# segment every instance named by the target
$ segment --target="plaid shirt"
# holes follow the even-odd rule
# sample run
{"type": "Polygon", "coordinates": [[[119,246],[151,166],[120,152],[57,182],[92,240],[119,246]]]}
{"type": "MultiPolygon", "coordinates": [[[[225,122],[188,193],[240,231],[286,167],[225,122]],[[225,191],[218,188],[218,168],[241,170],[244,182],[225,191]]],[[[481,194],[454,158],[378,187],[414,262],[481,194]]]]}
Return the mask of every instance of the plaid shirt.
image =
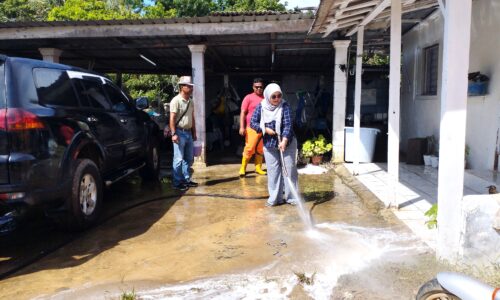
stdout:
{"type": "MultiPolygon", "coordinates": [[[[292,125],[291,112],[290,105],[286,102],[283,102],[282,113],[281,136],[288,138],[288,145],[292,140],[294,136],[292,125]]],[[[259,133],[263,132],[260,127],[261,113],[262,107],[260,103],[255,109],[250,122],[250,126],[259,133]]],[[[276,135],[272,136],[265,134],[263,137],[263,143],[266,148],[278,148],[278,139],[276,135]]],[[[270,123],[266,123],[265,127],[275,130],[276,126],[276,121],[271,121],[270,123]]]]}

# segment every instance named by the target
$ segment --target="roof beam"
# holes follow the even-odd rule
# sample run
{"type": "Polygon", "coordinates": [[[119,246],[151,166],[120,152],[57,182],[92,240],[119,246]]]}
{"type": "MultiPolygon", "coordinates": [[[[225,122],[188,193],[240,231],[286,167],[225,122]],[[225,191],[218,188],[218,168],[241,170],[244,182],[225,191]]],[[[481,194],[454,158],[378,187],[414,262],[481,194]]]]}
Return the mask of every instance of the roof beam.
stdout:
{"type": "Polygon", "coordinates": [[[39,39],[92,38],[129,37],[134,37],[141,36],[145,34],[152,36],[201,36],[253,34],[257,33],[261,34],[274,32],[278,33],[307,32],[313,23],[313,19],[300,19],[296,20],[274,21],[267,21],[220,23],[204,23],[144,24],[122,25],[90,25],[68,26],[35,27],[15,28],[0,28],[0,40],[35,39],[39,39]]]}
{"type": "Polygon", "coordinates": [[[359,27],[361,26],[365,26],[366,25],[376,18],[382,11],[386,9],[389,4],[390,6],[391,0],[381,0],[377,6],[365,17],[363,21],[362,21],[356,26],[347,33],[346,36],[350,36],[357,32],[359,27]]]}
{"type": "Polygon", "coordinates": [[[349,11],[358,9],[368,7],[374,6],[378,4],[379,2],[379,0],[373,0],[375,1],[370,1],[355,5],[350,6],[345,8],[344,11],[349,11]]]}
{"type": "MultiPolygon", "coordinates": [[[[402,10],[402,14],[411,12],[425,9],[438,6],[438,4],[436,0],[422,0],[415,4],[411,3],[413,4],[403,6],[402,10]]],[[[377,20],[382,19],[390,17],[390,11],[389,11],[381,13],[377,18],[376,16],[375,20],[377,20]]]]}
{"type": "Polygon", "coordinates": [[[345,1],[341,2],[339,7],[335,13],[335,16],[333,21],[327,27],[323,36],[324,37],[328,36],[331,32],[337,28],[338,20],[339,19],[340,19],[344,12],[344,11],[349,4],[352,0],[343,0],[345,1]]]}

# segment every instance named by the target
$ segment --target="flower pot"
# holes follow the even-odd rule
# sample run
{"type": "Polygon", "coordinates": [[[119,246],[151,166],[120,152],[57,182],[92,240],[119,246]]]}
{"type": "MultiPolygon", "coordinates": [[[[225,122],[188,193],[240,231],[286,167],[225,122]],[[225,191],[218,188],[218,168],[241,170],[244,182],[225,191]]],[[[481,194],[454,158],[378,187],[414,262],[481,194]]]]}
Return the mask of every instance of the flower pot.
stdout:
{"type": "Polygon", "coordinates": [[[323,156],[321,155],[316,155],[311,157],[311,162],[312,164],[317,166],[318,165],[322,162],[323,156]]]}

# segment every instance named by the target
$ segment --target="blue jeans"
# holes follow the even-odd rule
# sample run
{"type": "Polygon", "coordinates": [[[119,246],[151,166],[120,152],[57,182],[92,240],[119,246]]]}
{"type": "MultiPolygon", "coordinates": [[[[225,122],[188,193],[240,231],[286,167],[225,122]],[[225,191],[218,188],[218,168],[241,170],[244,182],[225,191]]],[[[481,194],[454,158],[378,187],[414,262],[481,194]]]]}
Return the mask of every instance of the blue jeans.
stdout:
{"type": "Polygon", "coordinates": [[[173,181],[174,186],[179,186],[180,184],[189,182],[191,180],[191,176],[189,170],[192,164],[194,159],[193,154],[193,140],[191,132],[188,129],[187,131],[181,130],[175,130],[178,137],[178,143],[173,143],[173,150],[174,150],[172,171],[173,181]]]}

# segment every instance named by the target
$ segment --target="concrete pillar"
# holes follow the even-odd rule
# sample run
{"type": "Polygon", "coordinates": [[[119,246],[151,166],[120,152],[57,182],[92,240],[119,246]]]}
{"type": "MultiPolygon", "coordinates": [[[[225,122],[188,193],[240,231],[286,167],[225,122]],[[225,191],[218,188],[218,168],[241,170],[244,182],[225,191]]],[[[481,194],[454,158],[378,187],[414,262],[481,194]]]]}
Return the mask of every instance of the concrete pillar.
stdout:
{"type": "Polygon", "coordinates": [[[333,152],[332,161],[336,163],[344,162],[345,117],[346,111],[346,99],[348,64],[348,48],[350,44],[350,40],[337,40],[332,43],[335,50],[334,83],[333,100],[333,131],[332,129],[333,137],[333,152]]]}
{"type": "Polygon", "coordinates": [[[462,1],[446,1],[444,24],[443,55],[443,69],[441,89],[441,110],[438,182],[438,231],[437,254],[439,258],[453,262],[457,260],[460,254],[461,218],[463,202],[464,166],[464,159],[467,99],[467,95],[471,23],[471,0],[462,1]]]}
{"type": "Polygon", "coordinates": [[[40,48],[38,49],[42,56],[44,61],[59,63],[60,55],[62,54],[62,50],[54,48],[40,48]]]}
{"type": "Polygon", "coordinates": [[[201,156],[195,158],[194,167],[206,167],[206,126],[205,121],[206,117],[205,104],[205,81],[204,58],[204,53],[206,49],[206,45],[188,45],[192,56],[192,74],[194,86],[193,96],[194,102],[195,116],[197,139],[203,143],[201,156]]]}
{"type": "Polygon", "coordinates": [[[389,195],[390,201],[389,206],[398,207],[397,190],[399,179],[399,154],[400,132],[400,93],[401,71],[401,0],[391,0],[391,17],[390,58],[390,74],[389,91],[388,126],[388,171],[390,183],[389,184],[389,195]]]}
{"type": "Polygon", "coordinates": [[[364,26],[359,26],[357,33],[357,43],[356,66],[355,89],[354,116],[354,146],[352,150],[354,151],[353,172],[354,175],[358,175],[359,169],[359,150],[361,146],[360,133],[360,113],[361,105],[362,73],[363,55],[364,33],[364,26]]]}

